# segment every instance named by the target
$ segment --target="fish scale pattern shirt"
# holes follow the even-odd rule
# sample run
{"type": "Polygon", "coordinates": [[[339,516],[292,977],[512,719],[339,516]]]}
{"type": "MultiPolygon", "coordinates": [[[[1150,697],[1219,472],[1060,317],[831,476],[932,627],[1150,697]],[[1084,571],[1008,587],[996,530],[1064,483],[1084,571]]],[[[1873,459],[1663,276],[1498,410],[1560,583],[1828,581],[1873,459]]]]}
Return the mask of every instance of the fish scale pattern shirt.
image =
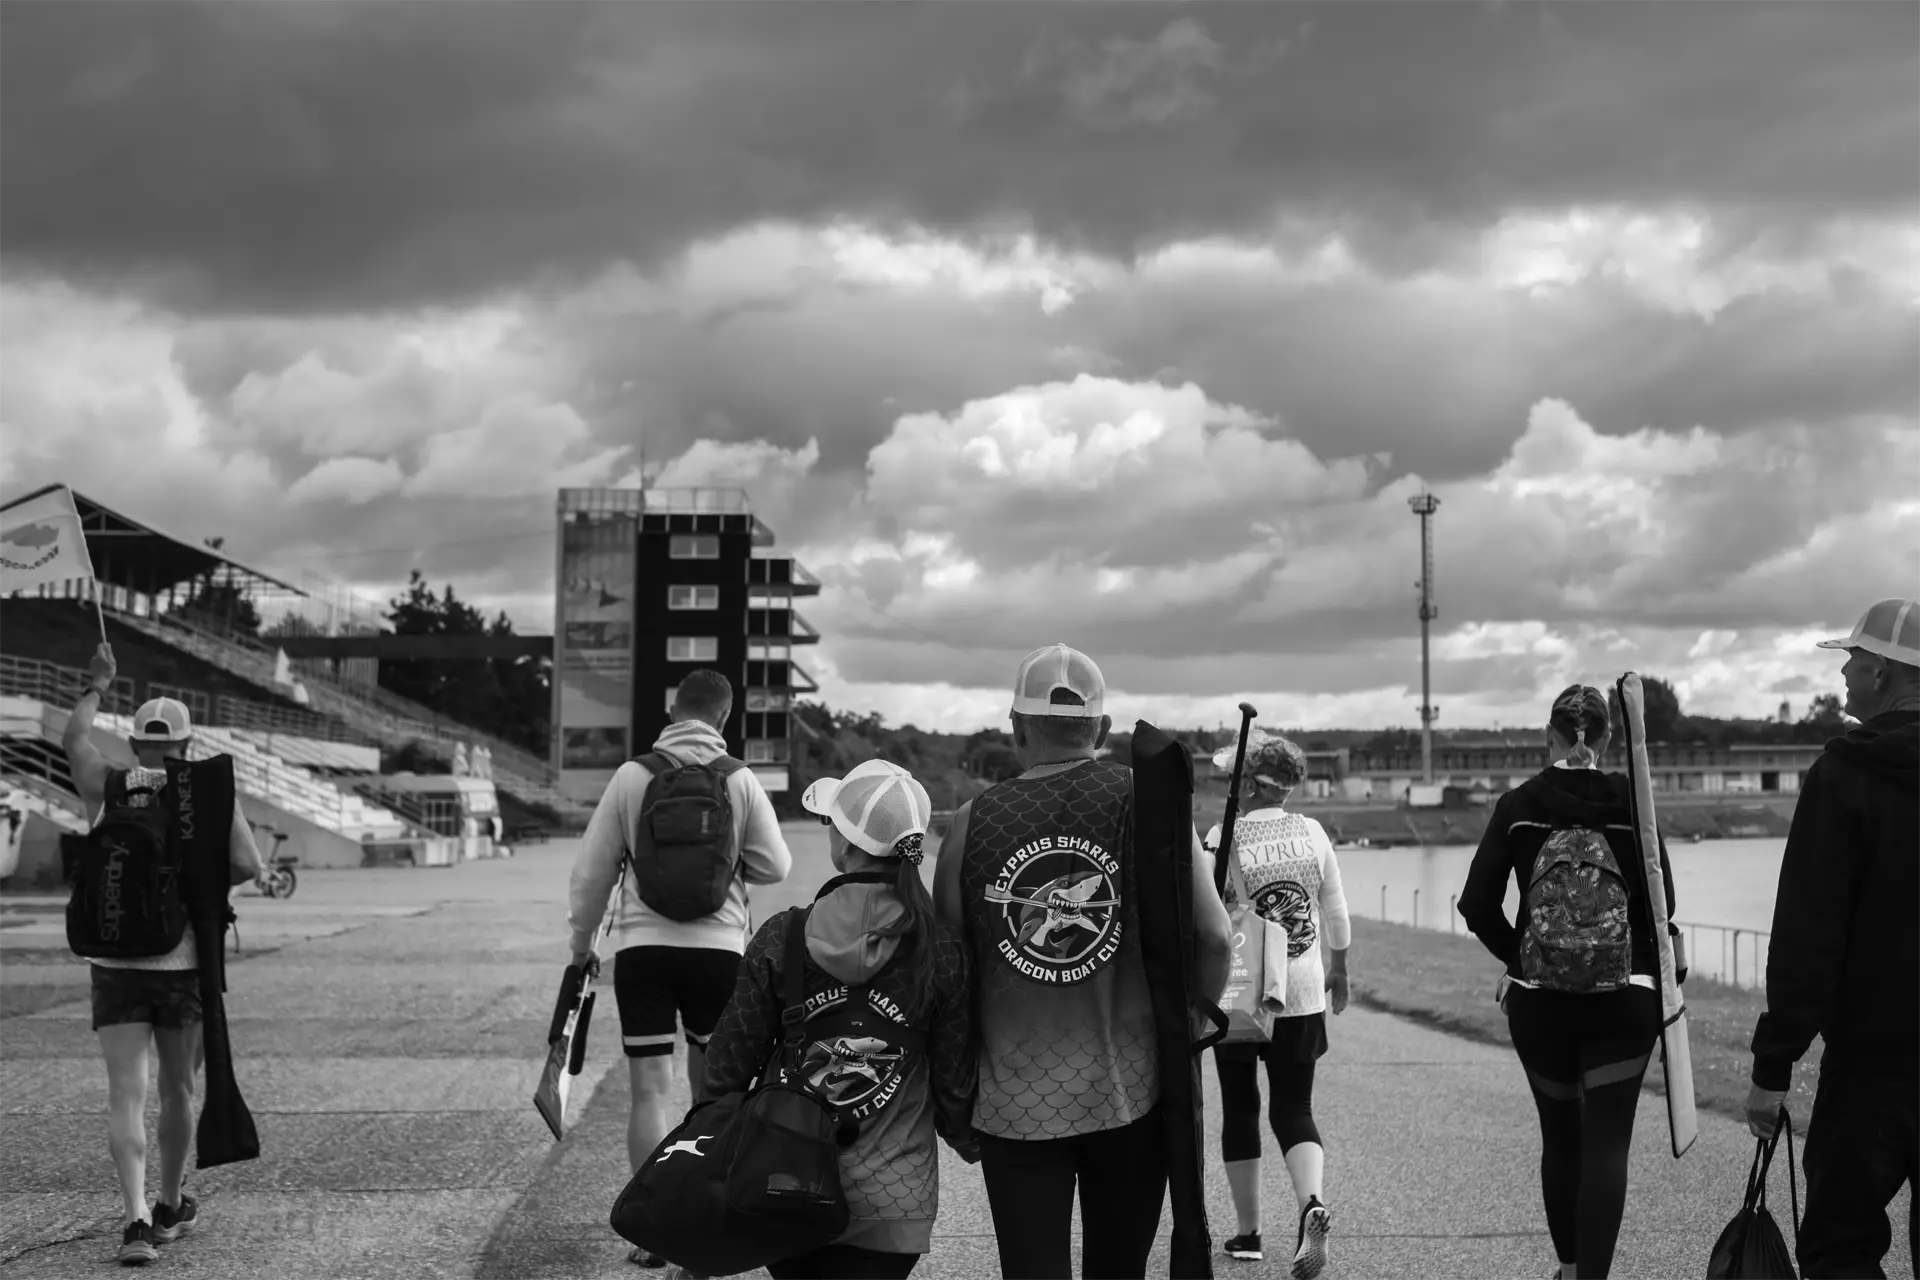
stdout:
{"type": "MultiPolygon", "coordinates": [[[[906,1022],[928,1034],[925,1053],[890,1044],[808,1042],[797,1068],[860,1125],[858,1138],[840,1153],[840,1171],[852,1221],[838,1242],[885,1252],[926,1253],[938,1207],[937,1133],[964,1134],[973,1082],[971,1025],[965,951],[951,926],[941,926],[929,944],[934,948],[933,1007],[909,1012],[910,970],[903,964],[889,964],[869,978],[871,1010],[882,1018],[906,1022]]],[[[704,1086],[710,1096],[745,1090],[780,1043],[789,915],[782,911],[761,926],[745,952],[732,997],[708,1045],[704,1086]]],[[[807,1009],[812,1017],[849,998],[852,986],[825,971],[809,956],[802,956],[807,1009]]]]}
{"type": "Polygon", "coordinates": [[[1049,1139],[1103,1131],[1138,1121],[1154,1107],[1159,1095],[1156,1035],[1134,901],[1132,774],[1125,766],[1089,760],[1064,771],[1002,782],[971,802],[960,874],[963,919],[976,977],[980,1047],[973,1125],[984,1134],[1011,1139],[1049,1139]]]}
{"type": "MultiPolygon", "coordinates": [[[[1350,923],[1335,853],[1323,827],[1315,820],[1277,806],[1250,811],[1236,820],[1235,852],[1256,913],[1286,929],[1288,940],[1288,977],[1285,1016],[1306,1016],[1326,1010],[1325,969],[1321,941],[1334,950],[1345,950],[1351,942],[1350,923]]],[[[1221,827],[1216,824],[1206,839],[1207,847],[1218,850],[1221,827]]]]}

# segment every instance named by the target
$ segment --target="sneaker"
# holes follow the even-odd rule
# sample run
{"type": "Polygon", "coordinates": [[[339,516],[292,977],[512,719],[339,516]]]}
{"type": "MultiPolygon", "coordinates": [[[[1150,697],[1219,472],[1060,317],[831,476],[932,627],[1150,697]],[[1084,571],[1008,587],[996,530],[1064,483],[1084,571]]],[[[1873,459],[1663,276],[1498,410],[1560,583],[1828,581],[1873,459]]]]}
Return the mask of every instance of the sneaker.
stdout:
{"type": "Polygon", "coordinates": [[[1224,1250],[1230,1258],[1246,1261],[1258,1261],[1263,1259],[1261,1237],[1258,1231],[1233,1237],[1227,1240],[1224,1245],[1224,1250]]]}
{"type": "Polygon", "coordinates": [[[636,1245],[628,1254],[627,1261],[645,1269],[660,1269],[666,1265],[665,1259],[659,1255],[651,1253],[636,1245]]]}
{"type": "Polygon", "coordinates": [[[197,1200],[183,1193],[177,1208],[170,1208],[164,1204],[155,1204],[153,1211],[153,1239],[159,1243],[170,1243],[197,1226],[198,1214],[197,1200]]]}
{"type": "Polygon", "coordinates": [[[156,1261],[159,1255],[153,1239],[153,1229],[147,1221],[140,1220],[126,1226],[123,1232],[123,1239],[118,1255],[120,1263],[127,1266],[137,1266],[156,1261]]]}
{"type": "Polygon", "coordinates": [[[1330,1228],[1330,1211],[1316,1197],[1311,1199],[1301,1215],[1298,1243],[1291,1273],[1295,1280],[1312,1280],[1320,1275],[1325,1268],[1328,1260],[1327,1238],[1330,1228]]]}

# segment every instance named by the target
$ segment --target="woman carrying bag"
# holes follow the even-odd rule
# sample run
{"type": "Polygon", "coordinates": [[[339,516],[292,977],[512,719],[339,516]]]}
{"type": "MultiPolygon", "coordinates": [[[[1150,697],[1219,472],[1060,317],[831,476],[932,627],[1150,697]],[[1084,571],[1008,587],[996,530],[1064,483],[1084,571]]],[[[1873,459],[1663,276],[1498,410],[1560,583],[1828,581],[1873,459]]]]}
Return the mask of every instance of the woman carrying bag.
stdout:
{"type": "Polygon", "coordinates": [[[840,1175],[852,1222],[837,1241],[767,1267],[775,1280],[815,1277],[907,1277],[929,1247],[938,1204],[937,1131],[970,1163],[978,1157],[969,1121],[975,1084],[965,950],[956,931],[938,923],[919,869],[932,806],[925,790],[904,768],[877,759],[857,766],[841,779],[817,779],[806,791],[802,804],[828,826],[831,858],[840,875],[825,884],[811,906],[780,913],[764,922],[746,951],[733,996],[708,1045],[703,1097],[743,1092],[781,1042],[784,983],[791,965],[801,964],[808,1024],[826,1029],[844,1018],[844,1006],[864,993],[860,1033],[809,1035],[796,1063],[786,1064],[839,1108],[843,1121],[857,1124],[857,1134],[840,1154],[840,1175]],[[789,954],[789,928],[794,911],[805,913],[804,954],[789,954]]]}
{"type": "MultiPolygon", "coordinates": [[[[1348,1000],[1347,954],[1352,936],[1335,853],[1319,822],[1284,809],[1291,792],[1306,778],[1306,758],[1299,747],[1283,737],[1265,737],[1249,745],[1246,763],[1254,806],[1236,818],[1228,892],[1244,891],[1258,915],[1285,930],[1287,988],[1283,1011],[1275,1017],[1270,1040],[1217,1045],[1214,1052],[1222,1099],[1222,1153],[1239,1229],[1223,1246],[1231,1258],[1260,1261],[1259,1162],[1261,1153],[1259,1063],[1267,1068],[1270,1125],[1279,1144],[1298,1203],[1297,1237],[1291,1275],[1302,1280],[1320,1275],[1327,1263],[1331,1214],[1323,1199],[1324,1148],[1311,1110],[1315,1062],[1328,1051],[1325,1012],[1330,1001],[1334,1014],[1343,1012],[1348,1000]],[[1323,933],[1330,957],[1322,964],[1323,933]]],[[[1207,834],[1207,847],[1219,850],[1222,830],[1217,825],[1207,834]]],[[[1231,747],[1214,763],[1225,768],[1232,764],[1231,747]]]]}

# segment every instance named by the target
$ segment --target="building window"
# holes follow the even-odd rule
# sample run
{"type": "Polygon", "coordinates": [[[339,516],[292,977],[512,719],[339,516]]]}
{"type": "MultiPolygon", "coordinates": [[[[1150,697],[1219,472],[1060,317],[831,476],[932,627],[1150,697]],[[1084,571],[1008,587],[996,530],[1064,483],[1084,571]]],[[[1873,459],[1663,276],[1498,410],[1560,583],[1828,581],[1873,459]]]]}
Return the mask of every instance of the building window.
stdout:
{"type": "Polygon", "coordinates": [[[784,641],[775,642],[753,641],[748,645],[748,659],[754,661],[784,661],[790,658],[791,645],[784,641]]]}
{"type": "Polygon", "coordinates": [[[790,709],[790,696],[789,691],[763,688],[748,688],[746,695],[746,709],[751,712],[761,713],[772,712],[784,712],[790,709]]]}
{"type": "Polygon", "coordinates": [[[718,559],[720,552],[718,535],[673,535],[670,539],[669,558],[680,559],[718,559]]]}
{"type": "Polygon", "coordinates": [[[677,585],[668,587],[668,609],[673,610],[715,610],[719,609],[718,586],[677,585]]]}
{"type": "Polygon", "coordinates": [[[667,642],[667,657],[668,661],[699,662],[714,661],[717,657],[717,636],[670,636],[667,642]]]}
{"type": "Polygon", "coordinates": [[[759,738],[745,741],[745,761],[750,764],[772,764],[788,762],[788,744],[784,740],[759,738]]]}
{"type": "Polygon", "coordinates": [[[668,715],[672,714],[677,693],[677,685],[668,687],[665,694],[665,710],[668,715]]]}

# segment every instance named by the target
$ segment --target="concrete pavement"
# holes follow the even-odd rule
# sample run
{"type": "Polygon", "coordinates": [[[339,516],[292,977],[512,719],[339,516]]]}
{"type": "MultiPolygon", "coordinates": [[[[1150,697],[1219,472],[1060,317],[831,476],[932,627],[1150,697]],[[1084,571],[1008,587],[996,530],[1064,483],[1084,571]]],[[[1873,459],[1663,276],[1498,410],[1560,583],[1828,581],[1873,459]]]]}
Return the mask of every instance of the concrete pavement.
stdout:
{"type": "MultiPolygon", "coordinates": [[[[636,1277],[605,1215],[625,1176],[625,1087],[611,998],[597,1011],[586,1072],[575,1090],[573,1132],[556,1145],[530,1105],[564,946],[564,893],[572,845],[560,841],[507,860],[443,869],[307,872],[292,902],[239,898],[244,953],[229,970],[239,1075],[262,1132],[263,1159],[187,1177],[203,1205],[203,1230],[162,1252],[166,1272],[206,1276],[636,1277]]],[[[1509,1054],[1356,1008],[1333,1023],[1333,1051],[1320,1066],[1316,1111],[1329,1148],[1328,1197],[1336,1212],[1332,1275],[1540,1276],[1553,1268],[1537,1191],[1538,1137],[1523,1076],[1509,1054]]],[[[55,903],[5,898],[0,915],[0,1266],[10,1277],[71,1276],[109,1268],[118,1239],[117,1204],[102,1115],[106,1086],[87,1018],[85,967],[65,954],[55,903]]],[[[1668,1156],[1660,1100],[1645,1096],[1616,1276],[1699,1274],[1713,1239],[1737,1207],[1752,1143],[1733,1121],[1705,1115],[1700,1142],[1682,1162],[1668,1156]]],[[[933,1250],[915,1276],[986,1277],[999,1271],[979,1170],[943,1155],[942,1207],[933,1250]]],[[[1284,1275],[1295,1215],[1278,1157],[1265,1161],[1267,1263],[1217,1262],[1220,1275],[1284,1275]]],[[[789,885],[753,891],[756,920],[810,894],[830,872],[816,824],[789,827],[798,867],[789,885]]],[[[1209,1177],[1216,1244],[1233,1232],[1231,1212],[1216,1162],[1209,1177]]],[[[1217,1093],[1208,1062],[1209,1149],[1217,1152],[1217,1093]]],[[[1901,1230],[1889,1273],[1912,1276],[1901,1230]]],[[[1775,1170],[1776,1202],[1785,1217],[1784,1170],[1775,1170]]]]}

